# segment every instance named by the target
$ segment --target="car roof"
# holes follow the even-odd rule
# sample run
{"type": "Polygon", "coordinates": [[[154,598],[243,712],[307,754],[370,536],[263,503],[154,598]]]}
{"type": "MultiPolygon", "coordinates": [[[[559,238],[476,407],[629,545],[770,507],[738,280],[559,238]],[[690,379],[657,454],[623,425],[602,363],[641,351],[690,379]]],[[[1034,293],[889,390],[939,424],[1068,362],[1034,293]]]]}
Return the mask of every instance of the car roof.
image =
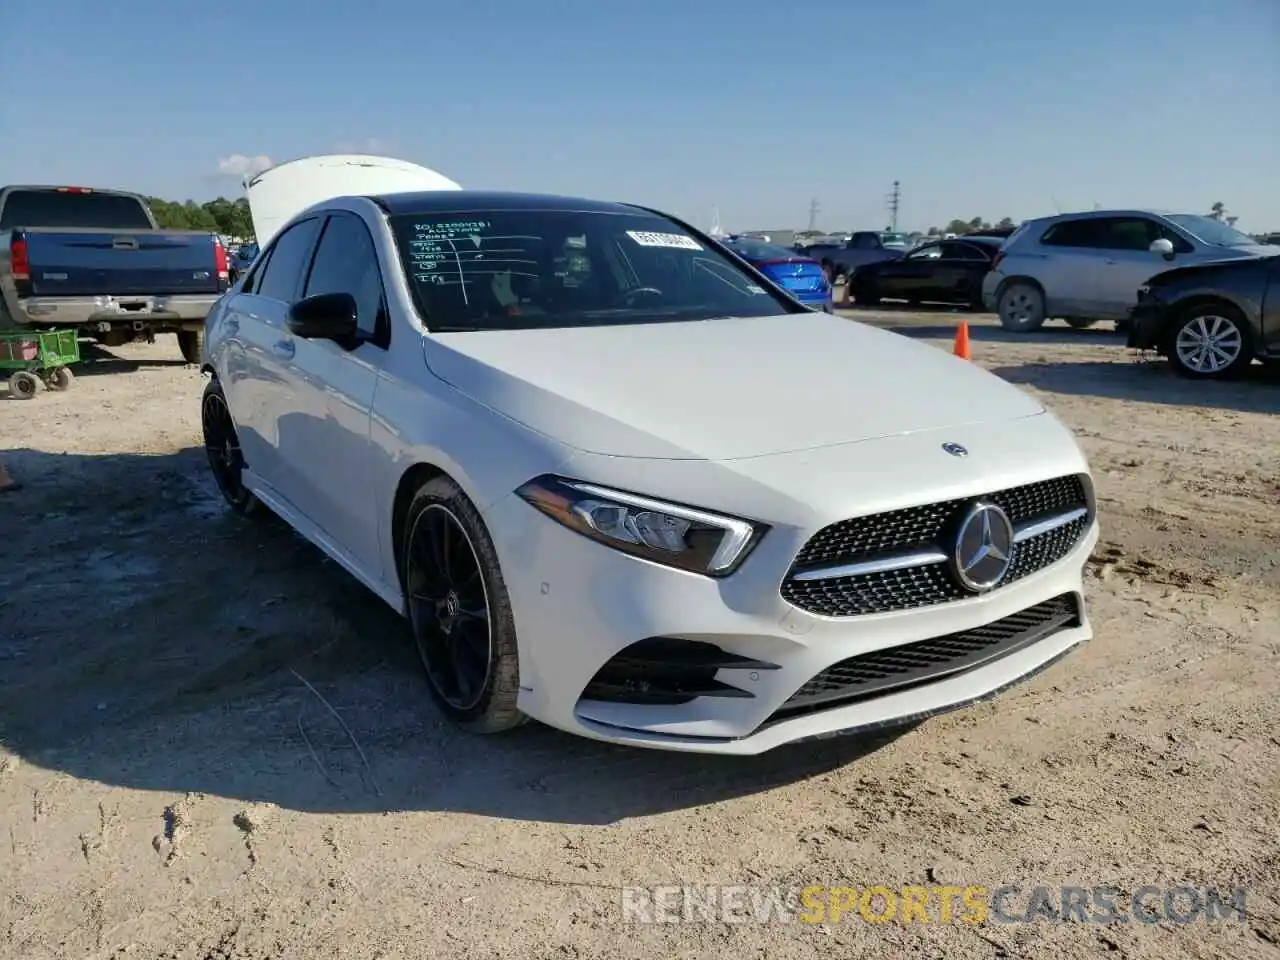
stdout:
{"type": "Polygon", "coordinates": [[[1119,216],[1152,216],[1167,217],[1171,215],[1189,215],[1187,212],[1156,208],[1118,208],[1114,209],[1102,209],[1068,212],[1048,216],[1038,219],[1045,220],[1112,217],[1119,216]]]}
{"type": "Polygon", "coordinates": [[[643,208],[629,204],[555,195],[496,191],[443,190],[378,195],[370,197],[390,215],[414,213],[437,212],[445,213],[482,211],[562,211],[631,214],[646,212],[643,208]]]}

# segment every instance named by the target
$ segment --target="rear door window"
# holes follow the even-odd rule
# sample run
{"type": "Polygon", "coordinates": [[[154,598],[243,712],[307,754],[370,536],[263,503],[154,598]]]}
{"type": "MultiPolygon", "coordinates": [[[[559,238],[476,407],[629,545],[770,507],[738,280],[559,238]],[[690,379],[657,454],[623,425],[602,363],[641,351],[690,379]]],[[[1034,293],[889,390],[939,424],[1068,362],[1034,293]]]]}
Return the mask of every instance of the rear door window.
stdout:
{"type": "Polygon", "coordinates": [[[982,251],[973,244],[955,241],[946,241],[941,244],[942,257],[949,260],[985,261],[989,259],[982,251]]]}
{"type": "Polygon", "coordinates": [[[1055,247],[1084,248],[1100,248],[1101,233],[1098,219],[1086,219],[1061,221],[1049,227],[1040,240],[1043,245],[1055,247]]]}

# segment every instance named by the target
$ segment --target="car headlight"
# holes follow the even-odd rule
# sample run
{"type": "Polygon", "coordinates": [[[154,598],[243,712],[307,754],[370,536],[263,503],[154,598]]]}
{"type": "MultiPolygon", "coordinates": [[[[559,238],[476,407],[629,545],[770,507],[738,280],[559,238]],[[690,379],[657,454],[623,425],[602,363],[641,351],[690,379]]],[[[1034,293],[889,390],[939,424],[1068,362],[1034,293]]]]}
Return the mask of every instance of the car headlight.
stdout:
{"type": "Polygon", "coordinates": [[[621,551],[661,564],[716,577],[728,575],[738,566],[768,528],[764,525],[571,479],[546,475],[533,479],[518,489],[517,494],[531,505],[575,532],[621,551]]]}

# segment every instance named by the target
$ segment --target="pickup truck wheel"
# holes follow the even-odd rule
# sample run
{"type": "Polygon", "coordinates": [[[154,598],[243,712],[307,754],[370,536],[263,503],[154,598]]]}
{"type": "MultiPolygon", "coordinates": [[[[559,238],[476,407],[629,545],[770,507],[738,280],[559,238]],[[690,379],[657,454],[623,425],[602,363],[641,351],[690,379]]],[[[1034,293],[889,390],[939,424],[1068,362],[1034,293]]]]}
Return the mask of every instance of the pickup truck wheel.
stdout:
{"type": "Polygon", "coordinates": [[[44,389],[44,383],[36,374],[26,371],[20,371],[11,375],[8,382],[11,397],[15,399],[31,399],[44,389]]]}
{"type": "Polygon", "coordinates": [[[472,732],[490,734],[512,729],[526,720],[518,708],[519,664],[513,613],[495,549],[478,511],[458,485],[445,476],[424,483],[415,496],[406,515],[401,557],[406,611],[417,651],[427,675],[430,692],[442,712],[457,725],[472,732]]]}
{"type": "Polygon", "coordinates": [[[190,364],[199,364],[203,361],[204,339],[204,333],[203,329],[187,331],[178,331],[176,335],[181,353],[185,361],[190,364]]]}
{"type": "Polygon", "coordinates": [[[997,307],[1002,327],[1007,330],[1015,332],[1030,332],[1040,329],[1046,319],[1044,297],[1040,289],[1030,283],[1016,282],[1005,288],[1000,295],[997,307]]]}
{"type": "Polygon", "coordinates": [[[215,378],[206,386],[202,400],[202,425],[204,444],[212,473],[222,495],[233,511],[242,515],[248,515],[257,509],[260,501],[243,485],[243,472],[245,465],[233,419],[220,383],[215,378]]]}
{"type": "Polygon", "coordinates": [[[1212,303],[1191,308],[1175,325],[1170,336],[1169,360],[1176,372],[1192,379],[1227,379],[1239,376],[1250,366],[1253,358],[1253,348],[1248,324],[1233,306],[1212,303]]]}

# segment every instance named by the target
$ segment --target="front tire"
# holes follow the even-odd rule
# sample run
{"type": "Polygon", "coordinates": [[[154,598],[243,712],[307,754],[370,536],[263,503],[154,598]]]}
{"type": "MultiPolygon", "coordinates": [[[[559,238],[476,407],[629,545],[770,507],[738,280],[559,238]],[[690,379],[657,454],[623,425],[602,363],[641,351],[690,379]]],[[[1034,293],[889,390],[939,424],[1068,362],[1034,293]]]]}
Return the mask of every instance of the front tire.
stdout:
{"type": "Polygon", "coordinates": [[[1174,327],[1170,335],[1168,358],[1175,371],[1181,375],[1193,379],[1228,379],[1240,376],[1251,364],[1253,357],[1253,345],[1247,322],[1235,307],[1223,304],[1207,304],[1190,309],[1174,327]]]}
{"type": "Polygon", "coordinates": [[[211,470],[221,493],[233,511],[242,515],[247,515],[257,510],[261,503],[243,484],[243,473],[246,465],[241,451],[235,426],[227,401],[219,382],[215,377],[206,387],[202,399],[202,427],[204,443],[211,470]]]}
{"type": "Polygon", "coordinates": [[[474,733],[493,734],[517,727],[526,719],[517,706],[519,687],[519,661],[513,612],[496,551],[478,510],[455,482],[445,476],[424,483],[413,499],[405,521],[401,555],[406,613],[433,699],[444,714],[457,725],[474,733]]]}
{"type": "Polygon", "coordinates": [[[1037,286],[1023,282],[1016,282],[1011,284],[1001,292],[997,307],[1001,324],[1004,329],[1014,332],[1032,332],[1040,329],[1045,321],[1045,302],[1043,293],[1037,286]]]}

